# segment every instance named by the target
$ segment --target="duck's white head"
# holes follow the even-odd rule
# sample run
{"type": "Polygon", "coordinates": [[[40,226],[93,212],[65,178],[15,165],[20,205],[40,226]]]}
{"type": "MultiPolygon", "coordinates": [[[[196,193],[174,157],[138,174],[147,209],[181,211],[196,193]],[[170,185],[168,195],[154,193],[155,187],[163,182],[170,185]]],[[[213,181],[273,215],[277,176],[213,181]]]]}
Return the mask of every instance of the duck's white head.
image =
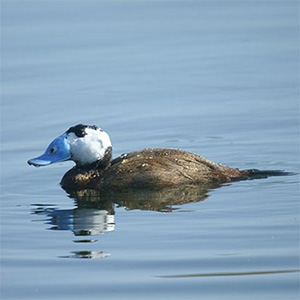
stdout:
{"type": "Polygon", "coordinates": [[[112,147],[110,139],[107,133],[100,128],[96,126],[84,125],[80,124],[69,128],[64,134],[63,134],[52,141],[43,155],[29,160],[28,164],[36,166],[45,166],[53,163],[66,161],[69,160],[73,160],[77,166],[87,166],[97,162],[105,161],[106,165],[110,161],[111,157],[112,147]]]}

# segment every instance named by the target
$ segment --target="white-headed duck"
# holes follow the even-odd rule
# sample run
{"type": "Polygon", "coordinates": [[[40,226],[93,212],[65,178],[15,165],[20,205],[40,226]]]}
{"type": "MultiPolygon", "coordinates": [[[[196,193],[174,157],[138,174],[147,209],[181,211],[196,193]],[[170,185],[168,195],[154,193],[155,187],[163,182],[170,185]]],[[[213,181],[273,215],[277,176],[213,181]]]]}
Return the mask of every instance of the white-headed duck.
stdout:
{"type": "Polygon", "coordinates": [[[45,166],[54,163],[72,160],[77,164],[65,174],[61,181],[62,187],[67,190],[75,190],[94,189],[98,190],[105,189],[111,189],[120,190],[128,188],[155,189],[191,184],[196,185],[217,185],[234,181],[257,178],[265,178],[269,176],[276,176],[288,174],[281,171],[260,171],[255,169],[247,170],[240,170],[223,165],[215,163],[205,158],[192,153],[176,149],[156,148],[148,148],[122,155],[112,161],[112,145],[108,134],[99,127],[79,124],[70,128],[63,134],[52,141],[43,155],[29,160],[28,163],[35,166],[45,166]]]}

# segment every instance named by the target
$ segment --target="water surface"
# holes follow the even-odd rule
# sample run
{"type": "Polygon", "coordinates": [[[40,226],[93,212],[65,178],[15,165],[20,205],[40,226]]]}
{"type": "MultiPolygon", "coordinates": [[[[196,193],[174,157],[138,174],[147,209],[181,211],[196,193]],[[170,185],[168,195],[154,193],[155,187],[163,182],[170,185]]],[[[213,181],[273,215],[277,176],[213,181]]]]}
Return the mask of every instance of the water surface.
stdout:
{"type": "Polygon", "coordinates": [[[299,175],[239,182],[209,191],[207,197],[200,197],[197,201],[183,204],[179,195],[174,196],[171,202],[159,207],[142,201],[118,199],[114,202],[82,197],[72,198],[59,187],[60,178],[72,166],[70,162],[37,169],[28,166],[25,161],[42,153],[52,139],[77,123],[98,124],[110,134],[114,148],[114,155],[147,147],[172,147],[184,149],[237,168],[278,169],[299,173],[299,51],[298,1],[239,1],[127,1],[2,1],[2,28],[1,151],[1,299],[195,299],[299,299],[299,175]]]}

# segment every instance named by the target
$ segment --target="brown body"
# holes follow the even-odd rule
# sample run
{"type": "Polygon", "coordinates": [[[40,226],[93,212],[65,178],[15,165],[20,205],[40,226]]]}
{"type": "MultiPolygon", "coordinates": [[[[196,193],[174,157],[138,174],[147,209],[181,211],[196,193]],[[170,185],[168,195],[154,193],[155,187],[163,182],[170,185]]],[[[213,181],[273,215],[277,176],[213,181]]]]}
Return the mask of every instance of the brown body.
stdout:
{"type": "Polygon", "coordinates": [[[253,170],[242,171],[219,164],[213,162],[197,155],[188,152],[175,149],[165,149],[146,149],[129,153],[121,156],[115,159],[108,165],[104,168],[86,168],[74,167],[65,174],[61,182],[62,187],[67,190],[97,189],[102,190],[108,189],[115,190],[120,190],[130,188],[154,189],[191,184],[216,186],[221,184],[238,180],[248,179],[253,170]]]}

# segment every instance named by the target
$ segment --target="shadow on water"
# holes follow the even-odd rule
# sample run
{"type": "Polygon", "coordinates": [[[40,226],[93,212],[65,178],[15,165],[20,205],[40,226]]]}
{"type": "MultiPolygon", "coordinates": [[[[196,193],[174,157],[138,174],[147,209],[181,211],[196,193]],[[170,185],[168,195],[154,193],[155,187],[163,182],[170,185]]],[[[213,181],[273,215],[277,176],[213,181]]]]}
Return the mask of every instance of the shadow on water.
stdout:
{"type": "MultiPolygon", "coordinates": [[[[86,190],[69,192],[69,197],[75,200],[75,208],[71,209],[59,209],[56,205],[32,204],[33,210],[33,214],[45,217],[41,220],[49,226],[48,230],[59,230],[72,231],[75,237],[74,243],[94,243],[98,241],[95,237],[104,234],[115,231],[115,206],[120,207],[124,207],[128,210],[132,210],[136,209],[163,212],[171,212],[177,209],[172,206],[182,205],[187,203],[204,201],[208,196],[208,191],[218,186],[209,184],[209,186],[195,186],[191,185],[172,188],[167,188],[159,190],[150,190],[132,189],[124,191],[108,191],[86,190]]],[[[111,255],[102,251],[74,251],[68,256],[60,256],[63,258],[104,258],[111,255]]]]}

